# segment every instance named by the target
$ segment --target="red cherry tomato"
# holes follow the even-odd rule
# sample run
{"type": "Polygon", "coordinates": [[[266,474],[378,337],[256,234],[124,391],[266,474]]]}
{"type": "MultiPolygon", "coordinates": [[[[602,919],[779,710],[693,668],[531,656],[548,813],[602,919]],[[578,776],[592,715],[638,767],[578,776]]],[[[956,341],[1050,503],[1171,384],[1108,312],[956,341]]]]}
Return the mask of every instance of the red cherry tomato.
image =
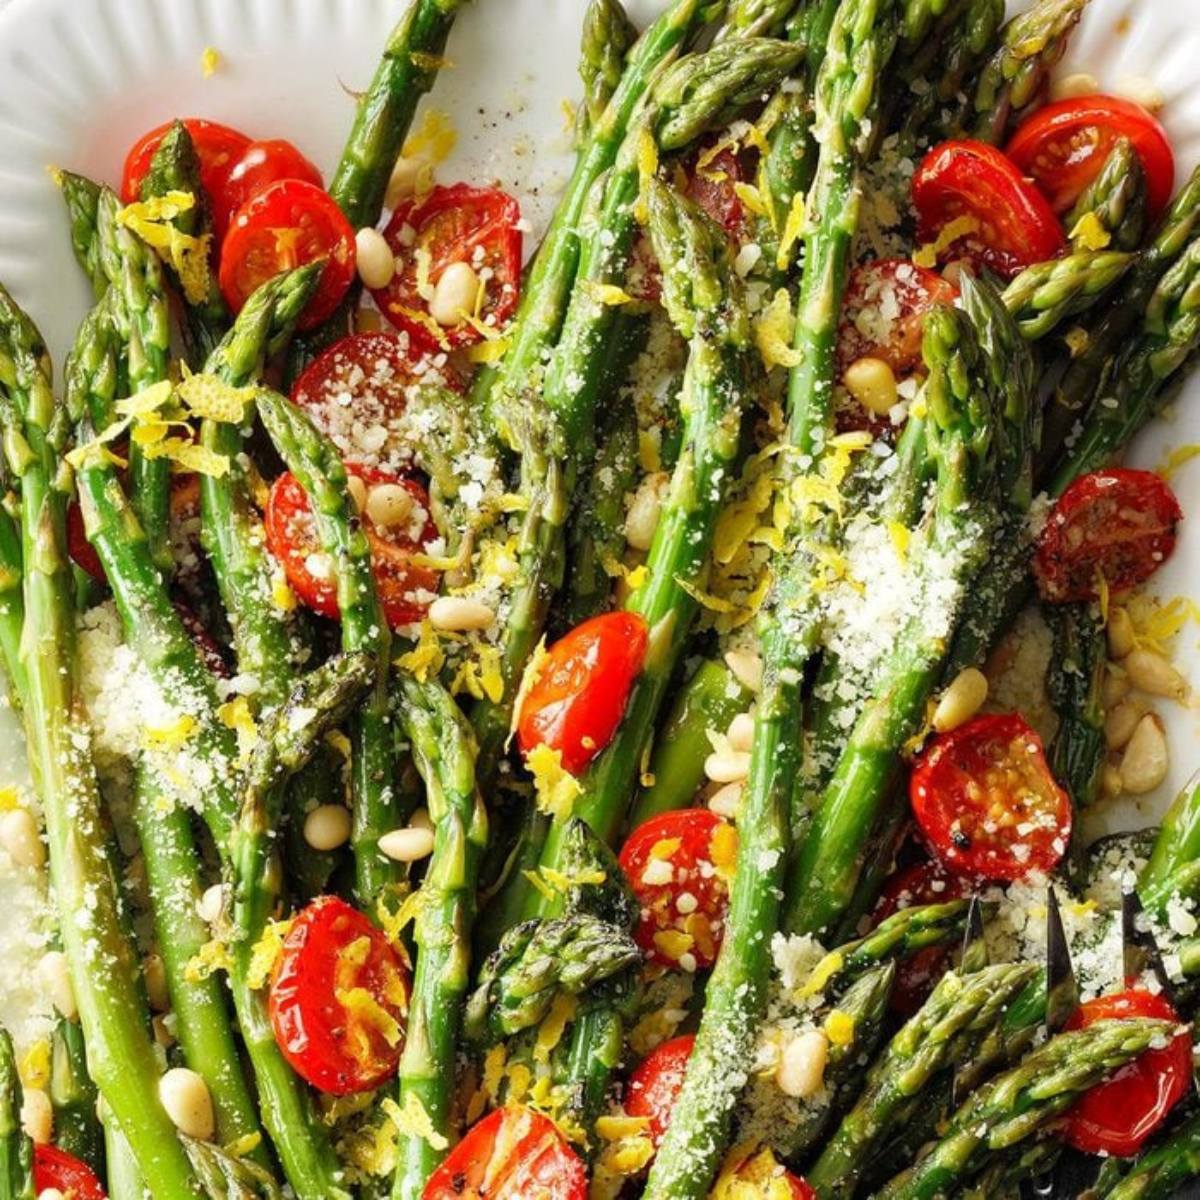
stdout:
{"type": "Polygon", "coordinates": [[[587,1173],[583,1163],[550,1119],[524,1106],[509,1106],[497,1109],[475,1124],[428,1179],[422,1200],[585,1200],[587,1193],[587,1173]]]}
{"type": "Polygon", "coordinates": [[[1147,580],[1173,553],[1182,510],[1171,488],[1154,472],[1124,468],[1096,471],[1076,479],[1059,498],[1039,536],[1034,557],[1034,571],[1042,598],[1055,602],[1095,600],[1101,577],[1112,592],[1123,592],[1147,580]]]}
{"type": "Polygon", "coordinates": [[[694,1035],[684,1035],[662,1043],[648,1054],[630,1076],[624,1099],[625,1110],[630,1116],[647,1119],[649,1136],[657,1148],[668,1127],[675,1102],[682,1087],[687,1066],[695,1041],[694,1035]]]}
{"type": "Polygon", "coordinates": [[[1049,871],[1065,854],[1072,823],[1070,799],[1049,770],[1040,738],[1018,713],[978,716],[953,731],[935,737],[916,759],[910,779],[910,799],[915,817],[929,846],[948,870],[968,878],[1001,882],[1021,879],[1034,870],[1049,871]]]}
{"type": "Polygon", "coordinates": [[[355,232],[335,202],[321,188],[303,180],[284,179],[269,185],[236,210],[221,248],[219,282],[225,301],[236,313],[258,286],[282,272],[324,259],[325,263],[321,279],[297,326],[303,330],[319,324],[336,309],[354,277],[356,266],[355,232]]]}
{"type": "MultiPolygon", "coordinates": [[[[967,890],[962,880],[950,874],[935,860],[923,860],[895,873],[885,886],[871,918],[873,927],[898,911],[912,906],[945,903],[963,896],[967,890]]],[[[949,964],[952,952],[950,947],[931,946],[922,949],[897,963],[895,982],[890,998],[890,1008],[908,1017],[917,1011],[949,964]]]]}
{"type": "Polygon", "coordinates": [[[34,1190],[39,1195],[45,1190],[55,1188],[70,1200],[105,1200],[106,1193],[98,1178],[87,1164],[55,1146],[48,1144],[39,1144],[34,1146],[34,1190]]]}
{"type": "Polygon", "coordinates": [[[1025,175],[1032,177],[1057,213],[1067,212],[1100,170],[1116,142],[1123,138],[1129,140],[1140,158],[1146,176],[1149,213],[1152,219],[1164,210],[1173,190],[1175,167],[1173,152],[1163,126],[1141,105],[1113,96],[1098,94],[1062,100],[1045,105],[1020,125],[1006,148],[1006,154],[1025,175]]]}
{"type": "Polygon", "coordinates": [[[286,179],[301,180],[320,188],[324,187],[321,171],[290,142],[284,139],[251,141],[233,163],[220,190],[212,195],[214,228],[218,242],[223,238],[237,209],[272,183],[286,179]]]}
{"type": "Polygon", "coordinates": [[[270,981],[269,1012],[275,1037],[288,1062],[306,1081],[323,1091],[340,1096],[377,1087],[395,1073],[403,1047],[403,1021],[407,1007],[409,980],[406,966],[385,937],[364,915],[336,896],[321,896],[309,903],[290,925],[270,981]]]}
{"type": "MultiPolygon", "coordinates": [[[[347,475],[361,479],[369,489],[382,483],[401,486],[413,500],[411,515],[403,525],[376,526],[365,511],[360,518],[370,544],[377,592],[389,625],[396,629],[421,620],[438,585],[438,571],[412,563],[412,556],[436,537],[437,531],[429,516],[429,495],[417,480],[377,468],[346,464],[347,475]]],[[[277,478],[270,491],[264,517],[267,543],[272,554],[282,563],[289,585],[309,608],[332,619],[339,616],[336,579],[314,574],[311,556],[322,552],[307,495],[290,471],[277,478]]]]}
{"type": "MultiPolygon", "coordinates": [[[[184,119],[200,162],[201,183],[209,197],[215,200],[221,194],[231,168],[250,143],[248,136],[226,125],[198,118],[184,119]]],[[[174,122],[168,122],[144,134],[130,149],[125,160],[121,189],[122,201],[127,204],[140,200],[141,185],[161,141],[174,122]]]]}
{"type": "Polygon", "coordinates": [[[729,879],[736,861],[737,835],[733,827],[707,808],[694,808],[663,813],[646,821],[631,833],[618,858],[642,910],[634,938],[652,959],[674,966],[709,967],[716,961],[729,903],[729,879]]]}
{"type": "MultiPolygon", "coordinates": [[[[1066,1114],[1065,1141],[1085,1153],[1130,1157],[1138,1153],[1146,1140],[1160,1127],[1175,1104],[1190,1090],[1192,1070],[1192,1041],[1188,1032],[1180,1032],[1164,1048],[1148,1050],[1102,1083],[1088,1091],[1066,1114]]],[[[1180,1018],[1164,997],[1133,989],[1084,1002],[1069,1021],[1066,1029],[1080,1029],[1104,1019],[1150,1018],[1178,1022],[1180,1018]]]]}
{"type": "Polygon", "coordinates": [[[468,320],[438,330],[428,315],[428,299],[421,294],[424,285],[435,286],[448,266],[461,261],[469,264],[484,283],[483,298],[474,317],[499,329],[515,309],[519,293],[522,249],[519,206],[513,198],[498,189],[456,185],[435,188],[427,194],[397,207],[383,235],[403,265],[386,287],[372,290],[379,308],[395,326],[407,332],[415,344],[430,350],[471,345],[484,337],[468,320]]]}
{"type": "Polygon", "coordinates": [[[975,225],[942,251],[943,260],[966,257],[1009,278],[1031,264],[1056,257],[1067,249],[1063,231],[1047,200],[1002,152],[984,143],[964,140],[943,142],[929,151],[912,179],[911,194],[918,218],[918,238],[925,243],[935,242],[945,226],[962,217],[975,225]]]}
{"type": "Polygon", "coordinates": [[[586,620],[549,647],[536,681],[524,697],[518,716],[517,737],[519,748],[526,754],[542,743],[560,752],[563,768],[576,775],[610,742],[623,716],[628,695],[644,661],[648,638],[647,624],[641,616],[627,612],[611,612],[586,620]]]}
{"type": "Polygon", "coordinates": [[[73,562],[93,579],[101,583],[107,582],[105,573],[98,554],[87,539],[81,508],[76,500],[71,500],[68,506],[66,518],[66,533],[68,553],[73,562]]]}

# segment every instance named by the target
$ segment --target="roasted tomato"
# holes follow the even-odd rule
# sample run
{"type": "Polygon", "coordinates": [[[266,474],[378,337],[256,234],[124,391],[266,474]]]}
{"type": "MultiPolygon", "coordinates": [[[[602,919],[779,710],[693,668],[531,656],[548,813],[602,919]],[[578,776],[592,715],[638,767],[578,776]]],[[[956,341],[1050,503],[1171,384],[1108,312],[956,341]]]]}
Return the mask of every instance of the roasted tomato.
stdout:
{"type": "MultiPolygon", "coordinates": [[[[209,197],[215,201],[222,193],[231,169],[250,143],[251,139],[239,131],[219,123],[197,118],[184,119],[200,162],[201,183],[209,197]]],[[[141,185],[162,140],[174,122],[168,122],[144,134],[130,149],[125,160],[120,194],[124,203],[132,203],[140,198],[141,185]]]]}
{"type": "MultiPolygon", "coordinates": [[[[367,503],[360,519],[370,545],[377,592],[389,625],[396,629],[421,620],[438,586],[438,571],[412,560],[437,534],[429,513],[429,496],[418,480],[378,469],[347,463],[347,474],[365,484],[367,503]]],[[[282,563],[289,585],[306,605],[326,617],[337,618],[340,613],[334,565],[321,548],[308,497],[297,479],[288,471],[275,480],[269,495],[264,518],[268,549],[282,563]]]]}
{"type": "Polygon", "coordinates": [[[1049,871],[1065,854],[1072,824],[1070,799],[1049,770],[1040,738],[1018,713],[977,716],[959,728],[934,738],[915,761],[910,780],[910,798],[915,819],[934,854],[949,870],[968,879],[1006,881],[1021,879],[1033,871],[1049,871]]]}
{"type": "Polygon", "coordinates": [[[648,1054],[631,1074],[624,1097],[624,1108],[630,1116],[647,1119],[648,1125],[647,1132],[657,1148],[669,1124],[673,1108],[683,1084],[687,1064],[695,1042],[695,1035],[684,1035],[662,1043],[648,1054]]]}
{"type": "Polygon", "coordinates": [[[86,533],[82,512],[78,502],[72,499],[67,508],[66,521],[66,533],[68,553],[73,562],[95,581],[102,583],[108,582],[99,556],[88,540],[86,533]]]}
{"type": "Polygon", "coordinates": [[[336,896],[322,896],[310,902],[292,922],[272,974],[269,993],[269,1012],[276,1040],[289,1063],[308,1082],[324,1092],[340,1095],[374,1089],[395,1073],[402,1052],[409,983],[406,966],[383,934],[364,915],[336,896]]]}
{"type": "Polygon", "coordinates": [[[401,265],[387,287],[372,291],[379,308],[394,325],[408,333],[416,345],[430,350],[468,345],[480,341],[484,335],[474,321],[499,330],[515,309],[519,293],[522,250],[519,207],[513,198],[500,190],[459,184],[439,188],[397,207],[383,234],[401,265]],[[436,290],[447,269],[464,263],[474,275],[462,274],[473,292],[453,314],[437,314],[448,318],[442,325],[430,314],[437,311],[436,290]]]}
{"type": "Polygon", "coordinates": [[[434,1172],[425,1187],[422,1200],[586,1200],[587,1174],[584,1164],[549,1118],[524,1106],[509,1106],[497,1109],[473,1126],[434,1172]]]}
{"type": "Polygon", "coordinates": [[[1152,219],[1164,209],[1173,191],[1175,168],[1173,152],[1163,127],[1149,112],[1134,102],[1109,95],[1096,94],[1053,102],[1042,107],[1020,125],[1006,148],[1006,154],[1025,175],[1032,177],[1057,213],[1067,212],[1099,172],[1117,140],[1128,139],[1138,155],[1145,172],[1149,213],[1152,219]]]}
{"type": "Polygon", "coordinates": [[[622,611],[603,614],[585,621],[552,645],[538,668],[536,679],[522,700],[518,715],[517,741],[525,755],[541,744],[559,752],[563,768],[576,775],[610,742],[624,714],[629,692],[643,665],[648,641],[647,622],[639,615],[622,611]]]}
{"type": "Polygon", "coordinates": [[[918,237],[925,243],[939,243],[939,238],[952,222],[962,222],[961,233],[939,249],[942,261],[963,257],[1009,278],[1031,264],[1058,256],[1066,250],[1066,240],[1058,220],[1046,199],[1003,153],[987,144],[967,140],[944,142],[929,151],[912,179],[911,192],[918,219],[918,237]]]}
{"type": "Polygon", "coordinates": [[[775,1200],[816,1200],[816,1192],[804,1179],[785,1169],[769,1148],[749,1146],[734,1148],[727,1157],[711,1194],[711,1200],[740,1200],[749,1193],[775,1200]]]}
{"type": "Polygon", "coordinates": [[[222,240],[235,212],[250,199],[277,181],[288,179],[304,181],[318,188],[323,188],[323,179],[318,168],[289,141],[282,138],[250,142],[230,167],[222,188],[212,196],[214,229],[218,241],[222,240]]]}
{"type": "Polygon", "coordinates": [[[733,826],[708,809],[696,808],[668,812],[649,819],[631,833],[620,853],[619,861],[642,910],[635,938],[651,959],[688,970],[711,966],[717,958],[729,901],[729,881],[736,862],[737,835],[733,826]]]}
{"type": "Polygon", "coordinates": [[[1173,553],[1182,510],[1172,490],[1156,473],[1126,468],[1112,468],[1085,474],[1070,484],[1056,503],[1038,539],[1033,566],[1042,598],[1056,603],[1096,599],[1101,579],[1114,594],[1125,591],[1147,580],[1173,553]]]}
{"type": "MultiPolygon", "coordinates": [[[[932,859],[913,864],[893,874],[884,889],[871,917],[872,926],[877,925],[900,910],[918,905],[939,904],[961,898],[966,892],[964,881],[948,872],[932,859]]],[[[907,1016],[917,1011],[949,964],[952,954],[952,947],[930,946],[922,949],[897,963],[895,983],[890,998],[891,1009],[907,1016]]]]}
{"type": "Polygon", "coordinates": [[[106,1193],[98,1178],[88,1165],[63,1150],[47,1143],[34,1146],[34,1189],[38,1196],[55,1188],[67,1200],[105,1200],[106,1193]]]}
{"type": "Polygon", "coordinates": [[[334,312],[352,282],[356,268],[355,232],[335,202],[318,186],[299,179],[282,179],[252,196],[233,216],[221,248],[219,278],[222,293],[229,307],[237,313],[255,289],[280,273],[317,261],[325,262],[320,281],[297,326],[303,330],[321,323],[334,312]]]}
{"type": "MultiPolygon", "coordinates": [[[[1192,1073],[1192,1041],[1188,1032],[1180,1032],[1164,1048],[1148,1050],[1105,1082],[1087,1092],[1066,1114],[1064,1138],[1073,1146],[1087,1153],[1129,1157],[1137,1154],[1146,1140],[1160,1127],[1175,1104],[1190,1090],[1192,1073]]],[[[1134,989],[1084,1002],[1066,1027],[1077,1030],[1104,1019],[1148,1018],[1179,1022],[1180,1018],[1164,997],[1141,990],[1134,989]]]]}

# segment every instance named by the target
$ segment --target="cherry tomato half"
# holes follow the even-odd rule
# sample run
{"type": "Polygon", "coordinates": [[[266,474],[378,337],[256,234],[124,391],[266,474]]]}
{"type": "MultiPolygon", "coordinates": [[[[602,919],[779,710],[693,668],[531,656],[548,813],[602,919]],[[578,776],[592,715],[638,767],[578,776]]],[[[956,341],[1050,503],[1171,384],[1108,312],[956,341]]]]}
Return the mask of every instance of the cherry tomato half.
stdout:
{"type": "Polygon", "coordinates": [[[355,232],[335,202],[321,188],[302,180],[283,178],[250,198],[234,215],[221,248],[219,278],[222,295],[235,313],[259,286],[282,272],[324,259],[325,264],[321,279],[297,326],[303,330],[319,324],[335,310],[351,283],[356,269],[355,232]]]}
{"type": "Polygon", "coordinates": [[[235,212],[245,203],[273,183],[286,179],[302,180],[319,188],[323,187],[322,175],[316,166],[300,152],[294,144],[284,139],[250,141],[229,169],[223,185],[212,197],[214,229],[218,242],[223,239],[235,212]]]}
{"type": "Polygon", "coordinates": [[[435,287],[448,266],[463,261],[471,266],[484,287],[477,313],[468,314],[499,329],[515,309],[519,293],[522,249],[519,207],[515,199],[498,189],[457,184],[433,189],[430,193],[398,206],[383,234],[402,265],[386,288],[372,290],[380,309],[396,327],[407,332],[415,344],[434,351],[441,346],[459,347],[479,342],[484,335],[465,319],[434,332],[428,322],[428,299],[421,294],[425,284],[435,287]]]}
{"type": "Polygon", "coordinates": [[[816,1200],[817,1193],[804,1179],[783,1168],[769,1148],[750,1145],[731,1151],[711,1194],[711,1200],[738,1200],[746,1194],[749,1187],[754,1195],[775,1199],[782,1194],[777,1185],[782,1183],[790,1200],[816,1200]]]}
{"type": "Polygon", "coordinates": [[[1001,151],[978,141],[963,140],[943,142],[929,151],[912,179],[911,194],[918,218],[918,238],[925,243],[935,242],[944,228],[957,219],[967,218],[974,226],[941,252],[942,261],[963,257],[990,268],[1008,278],[1034,263],[1059,256],[1067,247],[1059,221],[1045,198],[1001,151]]]}
{"type": "Polygon", "coordinates": [[[49,1189],[56,1189],[70,1200],[105,1200],[106,1193],[98,1178],[87,1164],[53,1145],[39,1144],[34,1146],[34,1190],[39,1195],[49,1189]]]}
{"type": "Polygon", "coordinates": [[[646,821],[632,832],[619,854],[619,861],[642,911],[634,937],[650,957],[668,965],[690,969],[710,966],[716,961],[729,903],[729,879],[736,862],[737,836],[734,827],[707,808],[695,808],[666,812],[646,821]]]}
{"type": "Polygon", "coordinates": [[[1067,212],[1099,172],[1117,140],[1124,138],[1132,144],[1145,171],[1149,214],[1152,220],[1164,209],[1171,196],[1175,174],[1174,155],[1163,126],[1142,106],[1118,97],[1096,94],[1053,102],[1042,107],[1019,126],[1004,152],[1025,175],[1032,177],[1057,213],[1067,212]]]}
{"type": "Polygon", "coordinates": [[[934,738],[915,761],[910,780],[910,798],[915,819],[934,854],[953,873],[970,878],[1000,882],[1021,879],[1032,871],[1048,871],[1063,857],[1070,836],[1072,813],[1069,798],[1050,772],[1039,736],[1018,713],[977,716],[959,728],[934,738]]]}
{"type": "MultiPolygon", "coordinates": [[[[1146,1140],[1160,1127],[1175,1104],[1190,1090],[1192,1067],[1192,1041],[1188,1032],[1181,1032],[1164,1047],[1146,1051],[1107,1080],[1089,1091],[1066,1113],[1065,1140],[1075,1148],[1088,1153],[1127,1157],[1137,1154],[1146,1140]]],[[[1084,1002],[1069,1021],[1066,1029],[1081,1029],[1103,1019],[1151,1018],[1177,1022],[1181,1020],[1165,998],[1136,988],[1084,1002]]]]}
{"type": "Polygon", "coordinates": [[[647,1131],[656,1148],[667,1130],[675,1103],[683,1084],[687,1064],[695,1042],[695,1035],[684,1035],[662,1043],[648,1054],[630,1075],[624,1098],[624,1107],[629,1116],[646,1119],[648,1123],[647,1131]]]}
{"type": "MultiPolygon", "coordinates": [[[[423,486],[415,479],[376,468],[346,464],[347,475],[361,479],[368,490],[368,508],[360,518],[370,545],[377,592],[389,625],[396,629],[421,620],[438,585],[438,571],[412,563],[412,556],[436,537],[437,532],[429,514],[429,497],[423,486]],[[369,517],[371,490],[380,485],[400,486],[411,499],[411,505],[401,524],[377,525],[369,517]]],[[[264,516],[267,544],[272,553],[282,564],[289,584],[308,608],[333,619],[340,615],[336,579],[324,569],[328,558],[322,553],[307,494],[290,471],[277,477],[270,491],[264,516]],[[313,570],[318,562],[322,570],[313,570]]]]}
{"type": "Polygon", "coordinates": [[[407,968],[385,937],[364,915],[336,896],[323,896],[311,901],[291,923],[270,980],[269,1011],[275,1037],[286,1059],[305,1080],[322,1091],[340,1096],[377,1087],[396,1071],[403,1047],[403,1021],[407,1006],[409,983],[407,968]]]}
{"type": "Polygon", "coordinates": [[[72,499],[68,505],[66,517],[66,536],[68,553],[73,562],[95,581],[106,584],[107,578],[99,556],[87,537],[81,508],[77,500],[72,499]]]}
{"type": "MultiPolygon", "coordinates": [[[[950,874],[935,860],[923,860],[915,863],[893,874],[888,881],[870,918],[873,927],[900,910],[919,905],[940,904],[961,898],[966,892],[964,881],[950,874]]],[[[934,985],[948,967],[952,954],[952,947],[929,946],[897,962],[895,982],[888,1002],[893,1010],[906,1016],[914,1014],[928,996],[934,985]]]]}
{"type": "Polygon", "coordinates": [[[430,1177],[423,1193],[423,1200],[534,1200],[586,1200],[588,1184],[585,1166],[550,1119],[524,1106],[509,1106],[497,1109],[474,1125],[430,1177]]]}
{"type": "Polygon", "coordinates": [[[1041,596],[1052,602],[1089,601],[1097,597],[1099,580],[1103,578],[1111,592],[1123,592],[1145,581],[1169,558],[1175,548],[1177,527],[1183,516],[1178,500],[1163,479],[1153,472],[1126,468],[1113,468],[1085,474],[1069,485],[1055,505],[1039,537],[1034,555],[1034,570],[1041,596]]]}
{"type": "MultiPolygon", "coordinates": [[[[252,140],[248,136],[226,125],[199,118],[189,118],[184,121],[200,162],[201,183],[209,197],[215,200],[222,192],[230,170],[252,140]]],[[[149,131],[136,141],[127,154],[124,166],[121,188],[122,201],[127,204],[140,200],[141,185],[160,143],[175,122],[168,122],[149,131]]]]}
{"type": "Polygon", "coordinates": [[[560,752],[563,768],[576,775],[608,744],[620,723],[632,684],[643,667],[649,634],[643,617],[624,611],[602,614],[581,623],[548,648],[535,682],[524,697],[518,716],[517,737],[519,748],[526,754],[542,743],[560,752]]]}

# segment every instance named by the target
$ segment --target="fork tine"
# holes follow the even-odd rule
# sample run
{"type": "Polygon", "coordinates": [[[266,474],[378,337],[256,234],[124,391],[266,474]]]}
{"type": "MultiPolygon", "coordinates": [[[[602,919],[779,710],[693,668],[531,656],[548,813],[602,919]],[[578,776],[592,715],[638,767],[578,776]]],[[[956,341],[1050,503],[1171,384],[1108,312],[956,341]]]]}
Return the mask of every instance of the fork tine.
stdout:
{"type": "Polygon", "coordinates": [[[1046,981],[1047,996],[1046,1021],[1049,1032],[1054,1033],[1060,1030],[1078,1006],[1079,991],[1055,889],[1051,883],[1047,888],[1046,981]]]}

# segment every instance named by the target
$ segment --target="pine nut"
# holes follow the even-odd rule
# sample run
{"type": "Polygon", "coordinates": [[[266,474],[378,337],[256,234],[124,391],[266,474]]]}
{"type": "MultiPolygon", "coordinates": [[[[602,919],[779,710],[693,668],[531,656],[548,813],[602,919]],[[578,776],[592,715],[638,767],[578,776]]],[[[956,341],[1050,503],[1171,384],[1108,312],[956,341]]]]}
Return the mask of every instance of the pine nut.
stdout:
{"type": "Polygon", "coordinates": [[[433,628],[457,632],[486,629],[495,621],[495,613],[489,606],[479,601],[463,597],[437,597],[428,609],[428,616],[433,628]]]}
{"type": "Polygon", "coordinates": [[[1101,699],[1103,706],[1108,710],[1130,693],[1130,686],[1127,676],[1123,670],[1114,670],[1111,666],[1106,669],[1102,684],[1101,699]]]}
{"type": "Polygon", "coordinates": [[[1119,767],[1111,763],[1105,763],[1101,770],[1099,785],[1101,795],[1108,799],[1114,799],[1122,793],[1122,779],[1119,767]]]}
{"type": "Polygon", "coordinates": [[[663,502],[669,486],[670,477],[667,472],[658,471],[647,474],[634,493],[627,512],[624,529],[627,543],[632,548],[639,551],[646,551],[650,549],[658,523],[663,502]]]}
{"type": "Polygon", "coordinates": [[[324,804],[315,808],[306,815],[304,823],[304,837],[307,844],[317,851],[331,851],[343,845],[348,841],[351,831],[351,814],[343,804],[324,804]]]}
{"type": "Polygon", "coordinates": [[[1122,701],[1107,712],[1104,723],[1104,734],[1106,746],[1110,750],[1120,750],[1127,745],[1144,713],[1144,709],[1134,702],[1122,701]]]}
{"type": "Polygon", "coordinates": [[[361,514],[366,506],[367,498],[367,488],[363,479],[355,475],[348,475],[347,480],[347,490],[357,511],[361,514]]]}
{"type": "Polygon", "coordinates": [[[197,912],[201,919],[211,925],[216,923],[221,917],[225,902],[225,892],[222,884],[214,884],[203,892],[197,905],[197,912]]]}
{"type": "Polygon", "coordinates": [[[761,659],[757,653],[743,649],[729,650],[724,656],[725,663],[738,681],[749,691],[756,693],[761,690],[763,668],[761,659]]]}
{"type": "Polygon", "coordinates": [[[739,780],[724,785],[710,795],[707,802],[708,808],[718,815],[731,820],[736,819],[740,806],[744,786],[744,782],[739,780]]]}
{"type": "Polygon", "coordinates": [[[168,1011],[171,1006],[164,961],[159,954],[152,953],[143,961],[143,977],[149,1002],[152,1009],[159,1013],[168,1011]]]}
{"type": "Polygon", "coordinates": [[[354,321],[355,332],[377,332],[383,329],[383,321],[382,314],[376,309],[363,305],[356,310],[354,321]]]}
{"type": "Polygon", "coordinates": [[[447,327],[458,325],[463,321],[464,317],[473,313],[479,288],[479,279],[469,262],[458,261],[448,265],[435,284],[433,297],[429,304],[430,314],[438,324],[447,327]]]}
{"type": "Polygon", "coordinates": [[[1052,100],[1071,99],[1094,94],[1100,91],[1099,81],[1092,75],[1085,72],[1077,72],[1065,76],[1060,79],[1052,81],[1050,88],[1050,95],[1052,100]]]}
{"type": "Polygon", "coordinates": [[[1187,680],[1163,657],[1148,649],[1140,648],[1130,653],[1122,662],[1132,686],[1149,694],[1166,697],[1181,702],[1187,699],[1190,689],[1187,680]]]}
{"type": "Polygon", "coordinates": [[[67,1020],[75,1020],[78,1013],[66,956],[62,951],[53,950],[46,953],[38,963],[37,974],[39,983],[56,1010],[67,1020]]]}
{"type": "Polygon", "coordinates": [[[844,372],[843,381],[846,388],[856,400],[876,416],[886,416],[897,402],[898,396],[896,379],[890,365],[882,359],[866,356],[851,363],[844,372]]]}
{"type": "Polygon", "coordinates": [[[1127,745],[1121,764],[1121,781],[1123,791],[1137,796],[1153,791],[1166,777],[1169,765],[1168,750],[1164,729],[1160,720],[1154,713],[1147,713],[1141,719],[1127,745]]]}
{"type": "Polygon", "coordinates": [[[27,1136],[37,1145],[44,1145],[50,1143],[53,1132],[53,1110],[50,1098],[47,1092],[40,1088],[25,1088],[20,1111],[21,1125],[27,1136]]]}
{"type": "Polygon", "coordinates": [[[707,778],[718,783],[730,783],[744,780],[748,776],[751,757],[748,752],[732,750],[728,752],[713,752],[705,758],[704,771],[707,778]]]}
{"type": "Polygon", "coordinates": [[[415,192],[421,171],[424,165],[420,159],[401,156],[397,159],[390,176],[385,195],[385,204],[390,209],[396,208],[399,203],[412,197],[415,192]]]}
{"type": "Polygon", "coordinates": [[[752,749],[755,720],[752,714],[747,711],[736,715],[732,720],[728,728],[726,735],[728,743],[733,750],[741,752],[748,752],[752,749]]]}
{"type": "Polygon", "coordinates": [[[386,857],[399,862],[413,862],[421,860],[431,854],[434,847],[434,835],[431,830],[410,826],[388,832],[379,839],[379,849],[386,857]]]}
{"type": "Polygon", "coordinates": [[[964,724],[978,712],[986,700],[989,686],[986,676],[977,668],[969,667],[961,671],[944,691],[935,709],[932,721],[934,729],[939,732],[948,732],[964,724]]]}
{"type": "Polygon", "coordinates": [[[200,1140],[210,1140],[215,1130],[215,1124],[212,1100],[206,1083],[199,1074],[188,1068],[177,1067],[167,1071],[159,1081],[159,1096],[167,1115],[179,1130],[187,1135],[200,1140]]]}
{"type": "Polygon", "coordinates": [[[388,483],[374,485],[367,494],[365,507],[367,516],[375,526],[382,528],[388,528],[405,523],[411,519],[415,504],[412,494],[403,485],[388,483]]]}
{"type": "Polygon", "coordinates": [[[434,827],[429,812],[425,807],[419,807],[412,813],[409,823],[411,827],[433,831],[434,827]]]}
{"type": "Polygon", "coordinates": [[[791,1039],[782,1049],[776,1069],[776,1081],[783,1094],[799,1099],[805,1099],[814,1095],[823,1085],[828,1053],[828,1041],[824,1034],[817,1030],[808,1030],[791,1039]]]}
{"type": "Polygon", "coordinates": [[[0,845],[16,866],[39,870],[45,863],[46,855],[36,820],[26,808],[16,808],[0,814],[0,845]]]}
{"type": "Polygon", "coordinates": [[[1156,113],[1165,106],[1165,98],[1160,88],[1151,80],[1143,76],[1127,75],[1120,78],[1115,89],[1116,94],[1139,104],[1151,113],[1156,113]]]}
{"type": "Polygon", "coordinates": [[[1109,613],[1106,632],[1109,659],[1121,660],[1135,649],[1135,634],[1132,618],[1125,607],[1114,607],[1109,613]]]}
{"type": "Polygon", "coordinates": [[[176,1043],[176,1038],[172,1028],[174,1023],[171,1014],[158,1013],[153,1016],[151,1022],[153,1035],[156,1043],[164,1049],[168,1049],[176,1043]]]}
{"type": "Polygon", "coordinates": [[[358,230],[355,240],[356,248],[356,265],[359,278],[367,289],[381,289],[389,285],[395,273],[395,257],[391,248],[381,233],[374,228],[365,227],[358,230]]]}

